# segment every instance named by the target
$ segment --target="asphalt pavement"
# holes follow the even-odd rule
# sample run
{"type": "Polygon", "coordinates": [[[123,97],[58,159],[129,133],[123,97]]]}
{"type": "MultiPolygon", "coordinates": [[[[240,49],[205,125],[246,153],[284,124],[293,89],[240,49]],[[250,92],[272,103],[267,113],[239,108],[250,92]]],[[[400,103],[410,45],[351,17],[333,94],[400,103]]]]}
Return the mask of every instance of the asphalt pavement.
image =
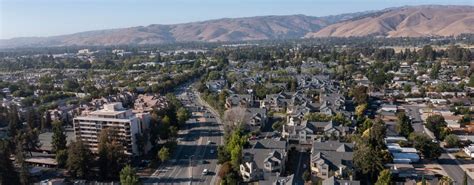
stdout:
{"type": "Polygon", "coordinates": [[[190,89],[187,89],[178,94],[178,97],[189,110],[193,110],[193,115],[187,123],[186,128],[179,131],[178,135],[178,145],[171,159],[166,163],[158,167],[154,173],[149,178],[145,180],[145,184],[216,184],[217,180],[217,173],[219,169],[217,162],[217,146],[223,145],[223,127],[218,116],[215,111],[211,110],[199,99],[198,94],[190,89]],[[208,173],[202,174],[206,168],[208,173]]]}

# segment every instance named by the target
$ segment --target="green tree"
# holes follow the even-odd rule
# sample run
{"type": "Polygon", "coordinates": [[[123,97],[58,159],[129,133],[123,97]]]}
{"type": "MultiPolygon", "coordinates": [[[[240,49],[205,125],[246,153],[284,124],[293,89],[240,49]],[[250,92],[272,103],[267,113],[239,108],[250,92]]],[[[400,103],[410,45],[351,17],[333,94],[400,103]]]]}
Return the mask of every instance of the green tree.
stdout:
{"type": "Polygon", "coordinates": [[[63,149],[61,150],[57,150],[55,156],[55,158],[58,164],[58,167],[61,168],[65,167],[67,163],[68,154],[67,149],[63,149]]]}
{"type": "Polygon", "coordinates": [[[159,151],[158,153],[158,157],[160,161],[164,162],[168,160],[170,157],[170,150],[166,147],[162,147],[159,151]]]}
{"type": "Polygon", "coordinates": [[[435,79],[439,78],[438,77],[439,72],[441,68],[441,67],[440,63],[436,63],[432,66],[429,76],[430,74],[430,78],[435,79]]]}
{"type": "Polygon", "coordinates": [[[429,130],[433,132],[433,133],[437,139],[444,139],[443,131],[446,126],[446,123],[444,117],[441,115],[430,115],[426,120],[426,126],[429,130]]]}
{"type": "Polygon", "coordinates": [[[444,140],[445,144],[446,142],[447,147],[455,147],[459,146],[460,142],[460,139],[456,136],[458,135],[451,134],[447,136],[446,136],[444,140]]]}
{"type": "Polygon", "coordinates": [[[8,142],[4,140],[0,140],[0,184],[6,184],[4,185],[13,184],[20,184],[20,181],[19,176],[16,170],[15,169],[11,159],[10,160],[10,156],[9,143],[8,142]]]}
{"type": "Polygon", "coordinates": [[[276,122],[272,124],[272,128],[274,131],[278,131],[281,132],[283,127],[283,123],[279,121],[276,121],[276,122]]]}
{"type": "Polygon", "coordinates": [[[126,165],[120,172],[120,183],[123,185],[137,185],[141,184],[139,178],[136,173],[134,169],[129,165],[126,165]]]}
{"type": "Polygon", "coordinates": [[[357,106],[355,110],[355,112],[356,116],[361,117],[363,116],[368,106],[367,104],[361,104],[357,106]]]}
{"type": "Polygon", "coordinates": [[[427,185],[426,180],[423,174],[421,184],[423,185],[427,185]]]}
{"type": "Polygon", "coordinates": [[[382,120],[378,119],[377,119],[370,129],[370,133],[369,135],[368,142],[370,145],[372,147],[379,151],[386,148],[385,146],[384,139],[386,136],[386,131],[385,124],[382,120]]]}
{"type": "Polygon", "coordinates": [[[374,184],[377,185],[390,185],[391,183],[391,173],[389,169],[384,169],[386,170],[382,170],[379,175],[376,183],[374,184]]]}
{"type": "Polygon", "coordinates": [[[464,173],[462,185],[468,185],[468,178],[466,170],[464,173]]]}
{"type": "Polygon", "coordinates": [[[416,133],[412,133],[409,137],[409,139],[413,144],[413,145],[422,155],[425,159],[436,159],[440,156],[442,152],[442,148],[436,143],[432,142],[431,138],[425,134],[416,133]]]}
{"type": "Polygon", "coordinates": [[[184,125],[187,120],[189,119],[190,115],[188,111],[183,107],[180,107],[177,111],[176,115],[179,125],[184,125]]]}
{"type": "Polygon", "coordinates": [[[471,74],[469,79],[468,86],[470,87],[474,87],[474,73],[472,74],[471,74]]]}
{"type": "Polygon", "coordinates": [[[444,177],[440,178],[439,183],[439,185],[453,185],[453,180],[448,176],[442,176],[444,177]]]}
{"type": "Polygon", "coordinates": [[[52,130],[53,132],[51,144],[52,144],[52,150],[55,154],[58,151],[67,149],[66,148],[67,142],[66,136],[63,129],[62,124],[60,121],[54,121],[52,124],[52,130]]]}
{"type": "Polygon", "coordinates": [[[228,151],[227,151],[225,146],[218,146],[217,150],[218,154],[218,164],[222,164],[226,162],[230,161],[230,155],[228,151]]]}
{"type": "Polygon", "coordinates": [[[352,89],[351,94],[354,98],[354,102],[355,101],[357,105],[366,104],[368,101],[367,87],[363,86],[357,86],[352,89]]]}
{"type": "Polygon", "coordinates": [[[8,112],[8,118],[9,130],[8,134],[11,138],[15,138],[17,135],[17,134],[21,128],[21,125],[19,116],[17,107],[13,105],[14,106],[11,106],[8,112]]]}
{"type": "Polygon", "coordinates": [[[87,148],[88,147],[81,142],[80,140],[75,142],[71,142],[68,148],[67,168],[72,177],[77,178],[87,179],[89,177],[89,173],[92,165],[91,163],[93,159],[91,151],[87,148]]]}
{"type": "Polygon", "coordinates": [[[383,170],[383,159],[382,154],[380,151],[376,150],[373,148],[362,142],[358,143],[354,152],[353,160],[357,170],[359,170],[362,174],[366,175],[371,179],[375,179],[381,170],[383,170]]]}
{"type": "Polygon", "coordinates": [[[123,165],[124,159],[125,157],[123,152],[124,150],[123,145],[118,144],[120,143],[115,139],[116,133],[109,129],[105,129],[101,131],[99,138],[98,155],[99,175],[102,180],[111,180],[118,179],[120,171],[123,165]]]}
{"type": "Polygon", "coordinates": [[[397,115],[398,118],[396,128],[398,133],[403,136],[406,137],[408,137],[414,130],[411,123],[410,119],[406,115],[405,113],[401,113],[397,115]]]}
{"type": "Polygon", "coordinates": [[[303,180],[307,182],[311,180],[311,175],[309,171],[307,169],[303,174],[303,180]]]}
{"type": "Polygon", "coordinates": [[[44,115],[42,115],[41,124],[41,128],[42,130],[46,129],[50,129],[52,124],[51,115],[49,111],[45,111],[44,115]]]}
{"type": "Polygon", "coordinates": [[[349,126],[352,122],[343,115],[345,114],[343,114],[339,112],[340,113],[335,113],[337,114],[332,117],[333,124],[334,123],[338,125],[342,125],[349,126]]]}
{"type": "Polygon", "coordinates": [[[30,183],[30,176],[29,172],[28,167],[25,161],[25,154],[21,142],[19,142],[17,143],[16,152],[15,158],[17,163],[19,167],[19,172],[20,184],[25,185],[29,185],[30,183]]]}
{"type": "Polygon", "coordinates": [[[316,112],[314,113],[309,113],[304,116],[304,118],[308,120],[308,121],[317,122],[326,122],[331,120],[331,116],[323,113],[316,112]]]}

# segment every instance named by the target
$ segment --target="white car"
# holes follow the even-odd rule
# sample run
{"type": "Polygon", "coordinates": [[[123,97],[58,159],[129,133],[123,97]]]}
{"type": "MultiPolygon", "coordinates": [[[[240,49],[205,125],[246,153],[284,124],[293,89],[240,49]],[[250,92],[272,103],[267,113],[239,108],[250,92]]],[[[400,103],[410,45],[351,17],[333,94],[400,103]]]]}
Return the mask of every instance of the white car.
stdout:
{"type": "Polygon", "coordinates": [[[204,169],[202,173],[203,175],[207,175],[209,172],[209,170],[208,169],[204,169]]]}

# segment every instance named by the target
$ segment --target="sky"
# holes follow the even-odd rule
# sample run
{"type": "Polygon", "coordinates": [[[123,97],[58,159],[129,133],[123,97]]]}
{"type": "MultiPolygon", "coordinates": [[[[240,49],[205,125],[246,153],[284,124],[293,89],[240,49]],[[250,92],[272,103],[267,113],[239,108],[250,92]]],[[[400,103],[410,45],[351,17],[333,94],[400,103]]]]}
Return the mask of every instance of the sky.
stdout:
{"type": "Polygon", "coordinates": [[[301,14],[313,16],[319,16],[332,15],[370,10],[377,10],[392,7],[411,5],[440,4],[461,5],[474,5],[474,0],[0,0],[0,39],[5,39],[19,37],[42,36],[49,36],[74,33],[83,31],[140,26],[144,26],[152,24],[172,24],[213,19],[243,17],[266,15],[284,15],[301,14]]]}

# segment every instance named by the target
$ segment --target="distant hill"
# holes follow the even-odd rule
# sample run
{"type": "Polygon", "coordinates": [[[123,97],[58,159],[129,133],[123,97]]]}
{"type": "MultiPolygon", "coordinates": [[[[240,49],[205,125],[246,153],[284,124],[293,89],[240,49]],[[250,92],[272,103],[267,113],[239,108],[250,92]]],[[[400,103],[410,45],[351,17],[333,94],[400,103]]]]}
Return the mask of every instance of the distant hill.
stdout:
{"type": "Polygon", "coordinates": [[[449,36],[464,33],[474,33],[474,6],[414,6],[408,7],[391,8],[379,11],[371,11],[336,15],[321,17],[316,17],[301,15],[275,16],[264,16],[240,18],[227,18],[198,22],[168,25],[154,25],[83,32],[66,35],[47,37],[33,37],[17,38],[0,40],[0,48],[35,47],[68,46],[96,46],[153,44],[197,41],[210,42],[223,41],[242,41],[276,39],[284,39],[320,37],[378,36],[395,37],[449,36]]]}
{"type": "Polygon", "coordinates": [[[395,8],[388,9],[340,22],[326,27],[318,31],[306,34],[306,37],[340,37],[363,36],[407,37],[443,36],[455,36],[464,33],[474,33],[474,6],[441,6],[431,5],[429,6],[415,6],[395,8]]]}
{"type": "Polygon", "coordinates": [[[196,41],[204,41],[208,42],[223,41],[241,41],[292,38],[300,38],[309,32],[316,31],[338,20],[340,17],[331,17],[329,21],[323,18],[300,15],[290,15],[288,16],[264,16],[241,18],[228,18],[198,22],[169,25],[154,25],[117,29],[103,30],[83,32],[74,34],[48,37],[20,38],[1,40],[0,47],[24,47],[47,46],[84,45],[117,45],[140,44],[154,44],[175,42],[196,41]]]}

